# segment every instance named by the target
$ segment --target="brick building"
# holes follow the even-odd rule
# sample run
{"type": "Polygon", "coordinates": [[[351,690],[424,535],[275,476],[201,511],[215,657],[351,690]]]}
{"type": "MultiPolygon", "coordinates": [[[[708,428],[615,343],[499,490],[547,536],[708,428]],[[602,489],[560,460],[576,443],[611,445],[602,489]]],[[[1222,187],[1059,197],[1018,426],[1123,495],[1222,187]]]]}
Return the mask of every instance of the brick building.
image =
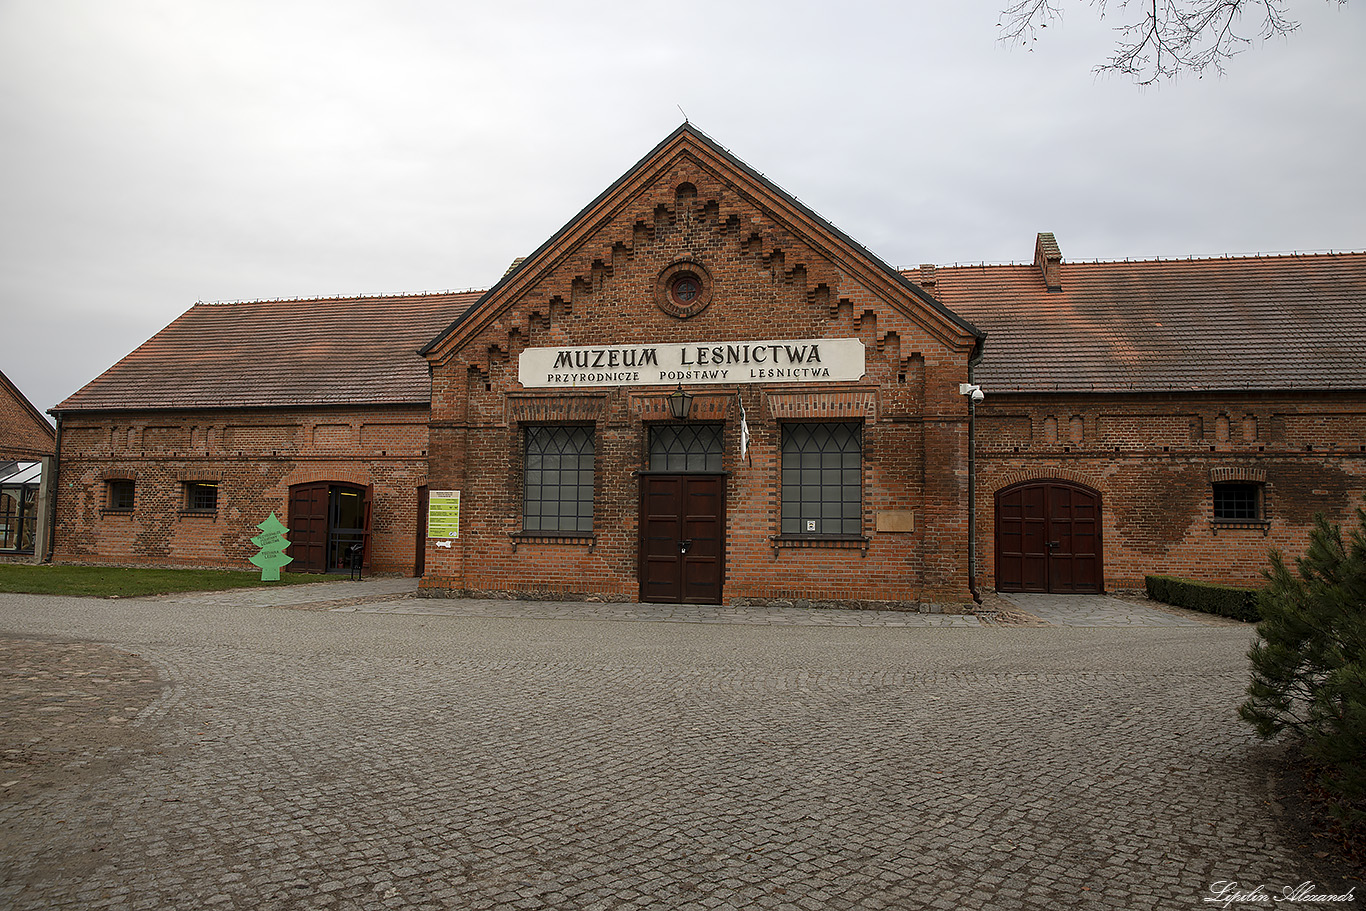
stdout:
{"type": "Polygon", "coordinates": [[[973,376],[988,395],[977,411],[976,495],[980,578],[987,589],[1072,591],[1142,587],[1143,575],[1157,571],[1187,577],[1256,584],[1272,547],[1302,553],[1316,512],[1349,523],[1366,496],[1366,255],[1358,253],[1067,264],[1051,234],[1040,234],[1033,265],[922,268],[916,277],[947,306],[987,328],[987,355],[973,376]]]}
{"type": "Polygon", "coordinates": [[[414,572],[420,497],[425,484],[430,387],[425,364],[415,352],[477,295],[430,294],[393,297],[197,304],[131,354],[55,408],[59,429],[60,474],[54,559],[72,561],[249,567],[255,526],[273,512],[291,528],[293,569],[319,572],[343,567],[350,545],[363,542],[365,562],[375,571],[414,572]]]}
{"type": "Polygon", "coordinates": [[[0,560],[33,560],[46,551],[51,460],[55,450],[55,429],[5,375],[0,372],[0,560]]]}
{"type": "Polygon", "coordinates": [[[485,593],[659,601],[836,601],[868,605],[967,603],[972,587],[1071,591],[1134,588],[1149,571],[1253,582],[1269,547],[1302,548],[1314,511],[1342,521],[1366,493],[1366,258],[1363,254],[1126,263],[1065,263],[1052,235],[1039,235],[1034,265],[893,269],[702,134],[684,124],[485,293],[199,305],[58,408],[62,468],[57,559],[243,565],[255,525],[273,509],[290,525],[296,568],[335,568],[344,547],[364,540],[372,569],[421,574],[424,594],[485,593]]]}
{"type": "Polygon", "coordinates": [[[958,391],[982,342],[977,329],[737,159],[686,126],[676,131],[480,299],[423,351],[432,364],[431,487],[461,491],[461,536],[428,547],[423,589],[671,601],[807,599],[892,603],[967,601],[965,450],[969,407],[958,391]],[[680,418],[670,413],[670,394],[696,396],[680,418]]]}

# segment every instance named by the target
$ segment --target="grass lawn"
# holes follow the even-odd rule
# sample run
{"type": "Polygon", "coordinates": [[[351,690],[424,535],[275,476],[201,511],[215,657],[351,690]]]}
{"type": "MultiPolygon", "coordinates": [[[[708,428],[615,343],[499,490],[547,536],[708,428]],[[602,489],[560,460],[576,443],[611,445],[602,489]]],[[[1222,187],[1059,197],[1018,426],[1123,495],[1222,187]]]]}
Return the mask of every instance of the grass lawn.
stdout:
{"type": "Polygon", "coordinates": [[[273,586],[325,581],[330,577],[321,575],[282,573],[279,582],[261,582],[259,571],[239,571],[50,565],[0,563],[0,591],[23,593],[97,597],[131,597],[191,591],[212,591],[239,588],[273,586]]]}

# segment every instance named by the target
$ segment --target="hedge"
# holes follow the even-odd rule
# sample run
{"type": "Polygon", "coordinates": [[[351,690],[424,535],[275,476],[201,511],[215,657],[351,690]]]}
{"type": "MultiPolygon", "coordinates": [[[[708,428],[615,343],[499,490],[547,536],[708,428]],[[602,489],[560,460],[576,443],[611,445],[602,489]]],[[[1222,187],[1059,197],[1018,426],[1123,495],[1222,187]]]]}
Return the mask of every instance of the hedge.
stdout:
{"type": "Polygon", "coordinates": [[[1249,622],[1257,622],[1261,620],[1258,604],[1258,591],[1226,585],[1188,580],[1165,576],[1145,576],[1145,586],[1150,599],[1172,605],[1249,622]]]}

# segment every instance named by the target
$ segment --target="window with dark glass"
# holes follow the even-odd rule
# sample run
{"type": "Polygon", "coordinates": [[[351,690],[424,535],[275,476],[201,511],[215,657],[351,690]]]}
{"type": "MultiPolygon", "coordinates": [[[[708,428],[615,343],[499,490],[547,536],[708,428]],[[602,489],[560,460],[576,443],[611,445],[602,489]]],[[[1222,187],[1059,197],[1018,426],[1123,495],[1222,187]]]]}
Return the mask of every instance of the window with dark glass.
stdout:
{"type": "Polygon", "coordinates": [[[524,499],[523,526],[525,531],[576,533],[590,533],[593,529],[594,447],[593,428],[581,426],[530,426],[525,431],[524,499]]]}
{"type": "Polygon", "coordinates": [[[42,474],[41,462],[0,461],[0,551],[12,553],[34,553],[37,513],[37,496],[42,474]]]}
{"type": "Polygon", "coordinates": [[[649,469],[653,471],[686,472],[720,472],[722,468],[722,424],[686,424],[653,426],[650,430],[649,469]]]}
{"type": "Polygon", "coordinates": [[[134,504],[135,482],[127,479],[114,479],[106,482],[107,494],[107,508],[117,510],[133,510],[134,504]]]}
{"type": "Polygon", "coordinates": [[[185,483],[185,508],[190,511],[215,511],[217,507],[218,483],[214,481],[192,481],[185,483]]]}
{"type": "Polygon", "coordinates": [[[1253,483],[1215,483],[1213,487],[1213,518],[1217,520],[1232,521],[1256,521],[1262,518],[1260,485],[1253,483]]]}
{"type": "Polygon", "coordinates": [[[854,536],[862,533],[862,513],[861,496],[862,466],[861,423],[821,422],[817,423],[789,423],[782,426],[782,502],[781,533],[787,535],[854,536]]]}
{"type": "Polygon", "coordinates": [[[32,553],[34,548],[36,488],[28,487],[12,487],[0,489],[0,551],[9,551],[32,553]]]}

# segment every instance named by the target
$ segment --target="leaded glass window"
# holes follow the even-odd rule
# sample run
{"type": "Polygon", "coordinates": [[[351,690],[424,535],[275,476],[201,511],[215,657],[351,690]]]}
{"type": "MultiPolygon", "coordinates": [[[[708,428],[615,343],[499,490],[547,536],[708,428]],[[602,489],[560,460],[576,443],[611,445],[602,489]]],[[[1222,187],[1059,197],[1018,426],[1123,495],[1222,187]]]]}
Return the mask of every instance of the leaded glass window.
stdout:
{"type": "Polygon", "coordinates": [[[781,530],[782,534],[859,535],[862,531],[862,510],[861,499],[862,465],[861,424],[839,422],[785,423],[782,429],[782,507],[781,530]]]}
{"type": "Polygon", "coordinates": [[[523,524],[525,531],[587,533],[593,530],[594,461],[595,455],[593,429],[585,426],[528,426],[525,433],[524,501],[523,524]]]}
{"type": "Polygon", "coordinates": [[[688,472],[720,472],[722,468],[722,424],[689,424],[654,425],[650,431],[649,469],[653,471],[688,472]]]}

